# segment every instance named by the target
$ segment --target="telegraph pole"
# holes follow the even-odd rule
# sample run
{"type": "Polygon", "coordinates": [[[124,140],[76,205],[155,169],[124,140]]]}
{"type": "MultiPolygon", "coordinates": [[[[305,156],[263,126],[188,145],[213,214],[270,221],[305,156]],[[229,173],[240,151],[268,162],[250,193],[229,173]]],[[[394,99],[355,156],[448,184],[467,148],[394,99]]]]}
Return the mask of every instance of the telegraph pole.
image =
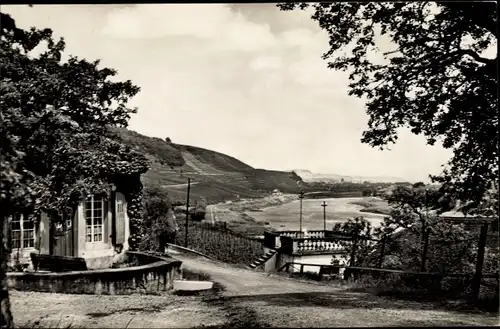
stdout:
{"type": "Polygon", "coordinates": [[[304,197],[304,192],[302,191],[300,191],[299,200],[300,198],[300,222],[299,231],[302,232],[302,201],[304,197]]]}
{"type": "Polygon", "coordinates": [[[185,228],[185,247],[189,246],[188,245],[188,226],[189,208],[190,189],[190,178],[188,178],[187,193],[186,211],[185,228]]]}
{"type": "Polygon", "coordinates": [[[429,236],[428,223],[428,190],[426,187],[425,192],[425,222],[423,226],[422,224],[422,236],[421,249],[422,247],[421,254],[421,266],[420,270],[421,272],[425,272],[425,264],[427,255],[428,243],[429,236]]]}
{"type": "Polygon", "coordinates": [[[323,215],[324,227],[324,231],[326,231],[326,209],[327,205],[326,201],[323,201],[322,205],[321,205],[323,208],[323,215]]]}

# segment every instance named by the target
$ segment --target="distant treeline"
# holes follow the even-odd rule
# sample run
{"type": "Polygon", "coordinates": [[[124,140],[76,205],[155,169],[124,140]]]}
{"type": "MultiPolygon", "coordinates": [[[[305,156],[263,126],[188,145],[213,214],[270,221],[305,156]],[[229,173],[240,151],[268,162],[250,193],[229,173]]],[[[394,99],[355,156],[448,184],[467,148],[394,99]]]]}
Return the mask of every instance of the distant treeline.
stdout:
{"type": "Polygon", "coordinates": [[[411,184],[406,182],[390,183],[377,183],[365,182],[361,183],[347,182],[330,183],[324,182],[319,182],[317,183],[308,183],[306,188],[304,188],[304,192],[312,194],[305,195],[307,198],[344,197],[376,196],[381,194],[383,190],[393,185],[406,185],[411,184]]]}
{"type": "Polygon", "coordinates": [[[361,197],[363,196],[363,192],[358,191],[344,192],[326,191],[322,191],[320,192],[310,192],[310,194],[305,194],[305,198],[311,199],[328,198],[340,198],[357,197],[361,197]]]}

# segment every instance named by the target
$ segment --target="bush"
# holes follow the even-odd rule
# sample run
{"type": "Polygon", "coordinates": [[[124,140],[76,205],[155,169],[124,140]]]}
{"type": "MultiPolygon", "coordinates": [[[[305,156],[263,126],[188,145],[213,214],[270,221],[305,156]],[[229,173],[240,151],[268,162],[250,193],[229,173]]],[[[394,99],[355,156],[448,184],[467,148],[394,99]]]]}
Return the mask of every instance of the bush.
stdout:
{"type": "Polygon", "coordinates": [[[171,203],[167,192],[160,187],[149,187],[144,189],[143,194],[144,213],[143,214],[142,230],[143,234],[139,247],[140,250],[148,251],[149,250],[159,250],[160,246],[160,237],[167,233],[167,220],[171,213],[171,203]]]}

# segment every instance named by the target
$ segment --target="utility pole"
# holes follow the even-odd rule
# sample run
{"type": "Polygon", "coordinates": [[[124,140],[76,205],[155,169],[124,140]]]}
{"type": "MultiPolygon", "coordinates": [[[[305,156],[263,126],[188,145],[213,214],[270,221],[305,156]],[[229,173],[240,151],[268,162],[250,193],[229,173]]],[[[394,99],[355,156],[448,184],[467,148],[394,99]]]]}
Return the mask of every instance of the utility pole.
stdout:
{"type": "Polygon", "coordinates": [[[185,247],[189,246],[188,245],[188,224],[189,210],[189,206],[190,188],[190,178],[188,178],[187,195],[186,210],[185,229],[185,247]]]}
{"type": "Polygon", "coordinates": [[[323,201],[322,205],[321,205],[323,208],[323,215],[324,227],[324,231],[326,231],[326,209],[327,205],[326,201],[323,201]]]}
{"type": "Polygon", "coordinates": [[[422,230],[421,247],[421,263],[420,270],[421,272],[425,272],[425,265],[427,254],[429,236],[428,221],[428,190],[426,187],[425,192],[425,197],[424,201],[425,207],[425,223],[423,223],[421,230],[422,230]]]}
{"type": "Polygon", "coordinates": [[[300,191],[299,200],[300,198],[300,220],[299,231],[302,232],[302,201],[304,197],[304,192],[302,191],[300,191]]]}

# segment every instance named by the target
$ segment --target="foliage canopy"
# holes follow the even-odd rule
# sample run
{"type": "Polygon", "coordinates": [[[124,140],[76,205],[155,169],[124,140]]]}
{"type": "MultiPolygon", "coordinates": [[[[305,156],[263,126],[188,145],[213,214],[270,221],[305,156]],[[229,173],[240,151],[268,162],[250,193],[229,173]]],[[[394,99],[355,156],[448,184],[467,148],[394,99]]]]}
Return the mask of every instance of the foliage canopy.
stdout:
{"type": "Polygon", "coordinates": [[[442,175],[432,178],[460,199],[480,203],[487,191],[495,185],[498,191],[498,121],[497,98],[497,57],[491,58],[484,56],[485,51],[496,46],[497,11],[495,2],[337,2],[316,4],[302,3],[282,3],[277,5],[281,10],[312,9],[312,17],[329,36],[330,49],[323,55],[330,69],[350,71],[349,94],[366,99],[366,110],[369,116],[368,129],[363,133],[362,142],[381,148],[397,141],[399,127],[409,127],[413,133],[424,135],[430,145],[440,140],[444,147],[453,150],[454,155],[444,168],[442,175]],[[380,53],[378,46],[382,35],[390,39],[395,48],[383,54],[385,60],[377,60],[373,55],[380,53]]]}
{"type": "Polygon", "coordinates": [[[54,41],[51,30],[32,28],[28,31],[16,27],[14,20],[7,14],[1,13],[1,33],[0,74],[0,104],[2,111],[0,125],[2,144],[2,165],[2,208],[11,212],[21,209],[25,211],[29,204],[34,212],[44,211],[55,215],[92,193],[104,193],[109,190],[109,183],[121,176],[144,173],[148,168],[145,157],[116,141],[109,131],[109,127],[126,127],[129,116],[137,110],[127,107],[128,100],[140,91],[131,81],[113,81],[116,71],[112,69],[99,67],[99,60],[92,62],[72,56],[63,62],[64,39],[54,41]]]}

